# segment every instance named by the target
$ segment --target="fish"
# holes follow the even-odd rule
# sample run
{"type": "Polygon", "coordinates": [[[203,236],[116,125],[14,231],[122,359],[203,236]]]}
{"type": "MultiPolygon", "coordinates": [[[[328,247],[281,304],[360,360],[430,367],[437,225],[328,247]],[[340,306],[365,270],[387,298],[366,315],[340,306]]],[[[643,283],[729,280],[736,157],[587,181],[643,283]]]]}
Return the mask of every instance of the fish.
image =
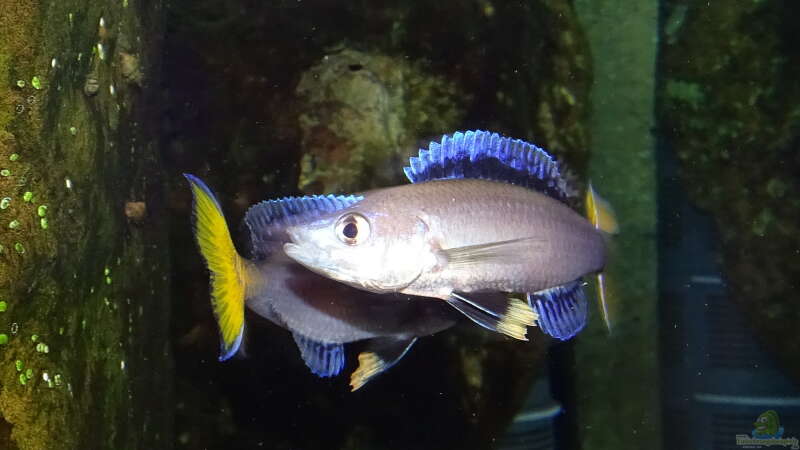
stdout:
{"type": "Polygon", "coordinates": [[[590,187],[587,196],[588,219],[570,207],[567,181],[561,174],[559,165],[545,150],[527,142],[483,130],[449,133],[411,159],[404,172],[411,183],[358,193],[349,206],[319,215],[316,219],[286,227],[290,242],[283,244],[287,256],[316,273],[360,289],[376,293],[400,293],[443,300],[479,325],[525,341],[527,327],[537,325],[547,334],[566,341],[585,327],[588,313],[583,276],[600,273],[605,268],[608,236],[619,231],[611,206],[590,187]],[[499,301],[495,292],[524,294],[525,302],[511,295],[499,301]]]}
{"type": "Polygon", "coordinates": [[[356,289],[312,272],[289,258],[283,251],[283,244],[289,239],[283,231],[288,224],[301,224],[313,217],[314,211],[330,211],[347,204],[352,199],[342,196],[290,197],[262,202],[251,207],[243,220],[250,233],[250,246],[245,257],[234,246],[221,206],[211,190],[202,180],[190,174],[184,174],[190,185],[193,196],[193,225],[196,241],[210,273],[210,288],[212,308],[220,331],[221,344],[220,361],[227,360],[240,351],[245,330],[245,308],[291,332],[304,362],[313,373],[321,377],[331,377],[340,374],[345,364],[345,344],[366,340],[363,351],[358,354],[358,366],[350,378],[351,389],[356,390],[397,363],[408,352],[419,337],[431,335],[453,326],[460,319],[448,306],[398,293],[383,295],[356,289]]]}

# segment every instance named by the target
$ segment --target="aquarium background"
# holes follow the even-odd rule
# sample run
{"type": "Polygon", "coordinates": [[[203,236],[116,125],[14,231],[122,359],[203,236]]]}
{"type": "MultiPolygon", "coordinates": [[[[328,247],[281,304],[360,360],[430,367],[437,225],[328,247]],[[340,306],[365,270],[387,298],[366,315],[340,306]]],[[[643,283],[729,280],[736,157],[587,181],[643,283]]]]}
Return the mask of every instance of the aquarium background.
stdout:
{"type": "MultiPolygon", "coordinates": [[[[432,2],[155,0],[0,1],[0,449],[707,449],[738,449],[736,435],[750,435],[758,418],[774,410],[786,438],[800,437],[800,350],[797,281],[800,275],[800,38],[796,31],[800,6],[789,0],[759,0],[746,2],[565,0],[432,2]],[[401,363],[353,394],[344,376],[320,380],[306,369],[289,334],[251,313],[244,356],[219,363],[217,330],[209,304],[208,277],[190,231],[191,194],[181,173],[195,173],[214,189],[234,231],[250,204],[275,196],[354,191],[403,183],[403,161],[443,133],[485,128],[538,144],[560,159],[578,190],[591,184],[614,205],[622,232],[612,240],[608,277],[613,299],[614,328],[609,334],[595,307],[588,328],[568,343],[555,343],[533,328],[530,342],[517,342],[466,323],[419,341],[401,363]]],[[[352,350],[344,373],[355,368],[352,350]]]]}

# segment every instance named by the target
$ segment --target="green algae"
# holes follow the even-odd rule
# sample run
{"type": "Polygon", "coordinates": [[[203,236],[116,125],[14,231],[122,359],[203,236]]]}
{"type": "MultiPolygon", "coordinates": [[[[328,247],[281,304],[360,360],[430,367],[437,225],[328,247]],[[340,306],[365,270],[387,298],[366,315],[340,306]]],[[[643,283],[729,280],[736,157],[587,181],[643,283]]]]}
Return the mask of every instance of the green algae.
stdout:
{"type": "Polygon", "coordinates": [[[679,80],[669,79],[666,82],[666,94],[671,102],[683,102],[694,108],[698,108],[707,99],[700,84],[687,82],[679,80]]]}
{"type": "Polygon", "coordinates": [[[0,345],[6,345],[8,342],[8,335],[4,333],[0,333],[0,345]]]}
{"type": "MultiPolygon", "coordinates": [[[[158,448],[170,435],[170,424],[155,411],[169,411],[168,397],[154,400],[145,395],[144,385],[155,383],[169,393],[169,373],[165,369],[168,356],[161,352],[166,326],[164,306],[144,300],[143,304],[157,316],[155,334],[126,340],[140,330],[138,321],[129,326],[123,312],[98,311],[96,297],[86,295],[88,280],[96,277],[75,269],[95,264],[93,275],[112,254],[133,269],[116,273],[113,289],[126,290],[131,297],[140,289],[169,296],[161,276],[148,281],[141,264],[166,260],[163,243],[164,233],[148,229],[125,233],[125,222],[117,217],[115,205],[124,201],[119,193],[103,192],[101,175],[113,177],[125,191],[136,192],[131,180],[134,176],[148,187],[158,182],[158,171],[138,169],[154,158],[155,146],[132,119],[110,131],[109,124],[142,109],[137,93],[118,88],[114,102],[99,94],[88,105],[80,89],[89,70],[90,58],[79,58],[98,40],[96,19],[102,14],[114,18],[115,26],[104,39],[111,57],[120,32],[128,34],[149,56],[151,41],[159,32],[142,33],[140,11],[130,8],[124,15],[120,5],[110,6],[74,0],[46,4],[31,0],[5,3],[0,18],[0,161],[10,161],[8,177],[0,177],[0,196],[24,201],[9,201],[6,208],[21,225],[12,232],[0,233],[0,242],[13,250],[0,257],[0,297],[20,299],[5,315],[13,330],[36,330],[41,340],[35,346],[26,338],[9,339],[0,355],[0,364],[7,369],[0,372],[0,415],[5,429],[0,441],[15,450],[55,450],[75,448],[158,448]],[[119,376],[119,368],[105,361],[125,359],[128,351],[144,356],[154,363],[160,376],[119,376]],[[56,227],[44,234],[39,228],[49,219],[57,221],[62,211],[50,209],[43,218],[33,203],[40,197],[69,209],[71,227],[56,227]],[[57,140],[67,132],[63,122],[86,131],[63,145],[57,140]],[[34,374],[46,367],[55,377],[28,380],[22,360],[34,374]],[[80,331],[83,316],[104,326],[80,331]],[[87,189],[63,189],[66,179],[73,179],[87,189]],[[137,153],[126,147],[121,157],[122,146],[114,143],[137,141],[137,153]],[[30,79],[30,88],[20,89],[13,83],[18,79],[30,79]],[[53,260],[63,261],[64,267],[52,265],[53,260]],[[13,389],[12,381],[27,387],[13,389]],[[85,229],[94,229],[91,236],[83,235],[85,229]],[[50,344],[60,351],[49,352],[50,344]]],[[[104,81],[119,76],[110,65],[98,77],[104,81]]],[[[156,12],[147,12],[149,28],[161,23],[156,12]]]]}
{"type": "Polygon", "coordinates": [[[800,235],[796,230],[800,217],[800,201],[794,193],[800,190],[797,174],[800,169],[796,156],[800,140],[800,67],[796,63],[798,54],[794,39],[797,11],[793,2],[739,2],[728,5],[671,1],[665,3],[665,13],[682,16],[682,23],[662,48],[660,66],[669,77],[659,86],[661,127],[679,159],[681,174],[691,201],[713,216],[720,235],[720,251],[729,295],[743,311],[765,351],[773,354],[795,380],[800,380],[800,343],[795,336],[800,314],[794,300],[800,265],[796,251],[800,246],[800,235]],[[708,33],[708,23],[713,23],[715,31],[708,33]]]}

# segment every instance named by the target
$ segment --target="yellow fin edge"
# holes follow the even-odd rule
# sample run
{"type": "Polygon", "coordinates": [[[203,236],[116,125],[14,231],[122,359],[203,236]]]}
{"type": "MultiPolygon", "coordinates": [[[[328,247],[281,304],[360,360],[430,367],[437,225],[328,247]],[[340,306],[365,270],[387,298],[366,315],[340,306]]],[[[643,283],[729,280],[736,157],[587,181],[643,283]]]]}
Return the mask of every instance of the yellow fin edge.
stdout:
{"type": "Polygon", "coordinates": [[[361,388],[372,378],[383,371],[385,367],[385,363],[375,352],[361,352],[358,356],[359,367],[351,374],[350,382],[351,392],[361,388]]]}
{"type": "Polygon", "coordinates": [[[515,298],[509,298],[508,307],[502,319],[497,326],[497,331],[519,340],[527,341],[527,326],[535,326],[535,320],[539,317],[526,302],[515,298]]]}
{"type": "Polygon", "coordinates": [[[194,218],[194,230],[197,243],[210,273],[210,290],[212,307],[220,330],[222,345],[220,360],[226,360],[235,354],[240,346],[244,327],[244,307],[247,288],[247,272],[246,262],[237,252],[231,238],[226,222],[219,205],[208,187],[199,179],[190,175],[185,176],[190,182],[194,200],[193,208],[194,218]]]}
{"type": "Polygon", "coordinates": [[[609,202],[602,198],[594,189],[590,182],[586,195],[585,204],[587,219],[597,228],[609,234],[615,234],[619,233],[619,225],[612,207],[609,202]]]}

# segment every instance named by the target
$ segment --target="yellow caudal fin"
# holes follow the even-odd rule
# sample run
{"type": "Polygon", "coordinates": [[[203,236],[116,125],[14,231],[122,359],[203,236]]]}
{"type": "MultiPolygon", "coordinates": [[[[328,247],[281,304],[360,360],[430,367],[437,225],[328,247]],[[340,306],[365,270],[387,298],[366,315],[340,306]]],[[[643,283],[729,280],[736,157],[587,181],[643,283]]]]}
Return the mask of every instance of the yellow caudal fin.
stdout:
{"type": "MultiPolygon", "coordinates": [[[[604,199],[598,195],[590,182],[586,194],[585,204],[587,217],[594,227],[610,235],[619,233],[619,226],[613,210],[610,204],[604,199]]],[[[608,282],[602,272],[597,274],[597,285],[598,297],[604,321],[609,332],[612,331],[611,312],[609,311],[610,299],[613,299],[613,295],[610,295],[608,288],[608,282]]]]}
{"type": "Polygon", "coordinates": [[[201,253],[206,262],[210,275],[210,288],[212,307],[221,333],[221,347],[220,362],[229,359],[237,352],[241,344],[244,328],[244,308],[247,285],[247,277],[246,262],[237,252],[234,246],[221,208],[210,189],[198,178],[189,174],[184,174],[191,186],[194,200],[193,204],[194,232],[201,253]]]}
{"type": "Polygon", "coordinates": [[[619,226],[613,210],[610,204],[604,199],[597,194],[590,182],[587,192],[585,202],[586,213],[588,219],[596,228],[609,234],[617,234],[619,231],[619,226]]]}

